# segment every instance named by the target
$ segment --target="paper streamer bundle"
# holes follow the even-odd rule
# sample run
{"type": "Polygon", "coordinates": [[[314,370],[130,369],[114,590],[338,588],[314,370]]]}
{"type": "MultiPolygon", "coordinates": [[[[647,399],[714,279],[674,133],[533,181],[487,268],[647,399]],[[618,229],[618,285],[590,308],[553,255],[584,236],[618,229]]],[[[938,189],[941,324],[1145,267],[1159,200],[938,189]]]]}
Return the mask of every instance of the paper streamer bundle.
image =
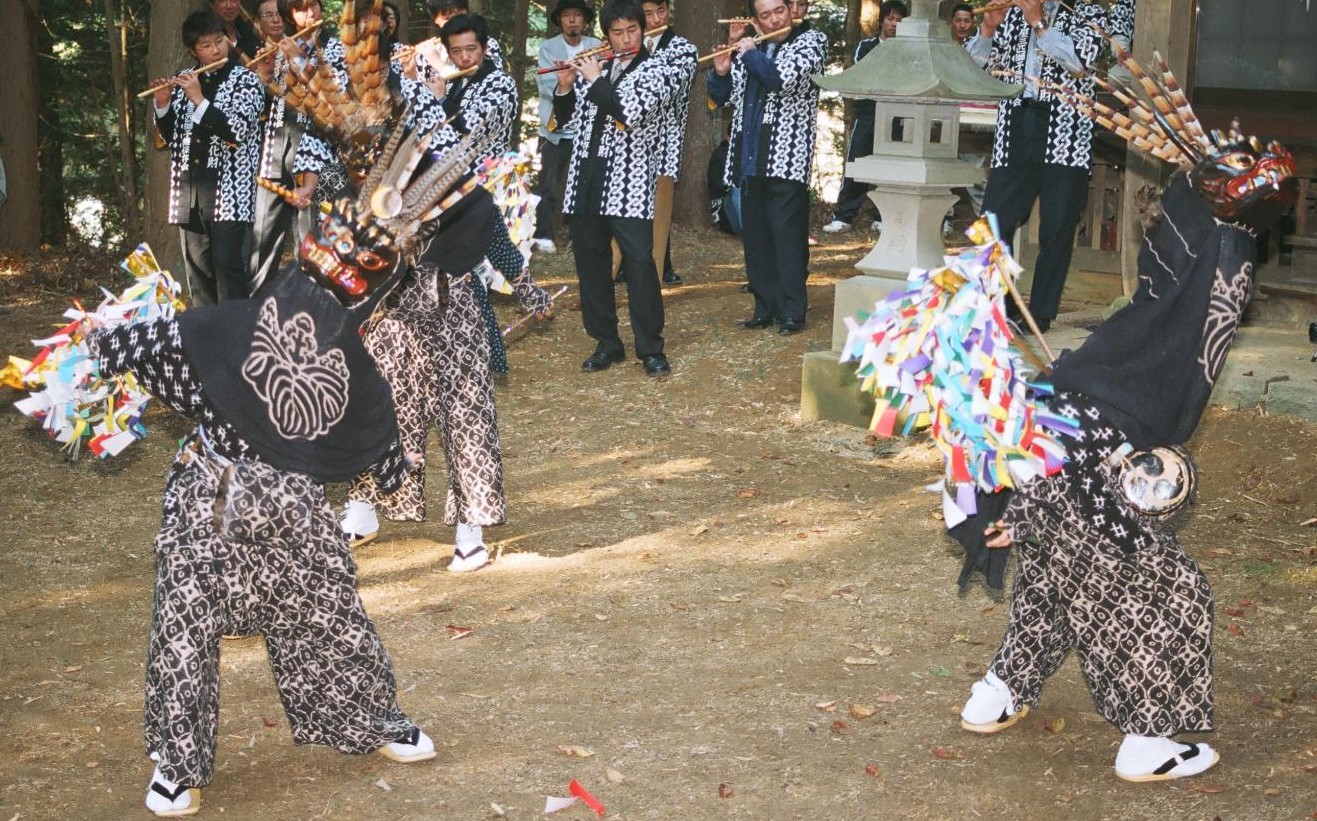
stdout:
{"type": "Polygon", "coordinates": [[[531,158],[518,153],[508,152],[502,156],[487,158],[476,172],[478,182],[492,194],[504,217],[512,242],[520,248],[525,256],[529,256],[529,246],[534,237],[536,222],[536,209],[540,198],[532,192],[528,182],[531,175],[531,158]]]}
{"type": "Polygon", "coordinates": [[[148,246],[143,243],[120,264],[135,280],[119,296],[102,289],[104,301],[91,313],[76,303],[62,315],[67,322],[54,336],[32,341],[41,351],[30,361],[10,356],[0,381],[16,389],[29,391],[29,396],[14,405],[22,413],[34,419],[75,458],[84,445],[100,458],[120,454],[126,447],[147,434],[141,419],[150,398],[130,375],[103,381],[88,351],[84,335],[92,330],[113,328],[124,324],[170,318],[183,307],[179,297],[182,289],[167,271],[161,269],[148,246]]]}
{"type": "Polygon", "coordinates": [[[1026,380],[1021,355],[1009,345],[1013,335],[1005,317],[1006,277],[1015,278],[1022,270],[999,240],[991,217],[979,220],[967,233],[976,244],[934,270],[912,269],[905,290],[893,292],[875,306],[874,312],[845,320],[849,331],[841,361],[859,361],[857,375],[863,390],[873,393],[876,401],[871,429],[880,436],[904,435],[926,425],[946,463],[942,510],[949,528],[976,512],[974,490],[999,491],[1060,470],[1066,459],[1065,449],[1055,434],[1074,429],[1074,421],[1054,414],[1044,402],[1052,392],[1048,384],[1026,380]]]}
{"type": "MultiPolygon", "coordinates": [[[[475,177],[478,184],[489,190],[505,221],[512,243],[518,247],[525,261],[529,261],[536,223],[536,210],[540,198],[532,192],[528,183],[531,167],[531,159],[514,151],[499,156],[486,158],[476,171],[475,177]]],[[[513,286],[485,259],[476,270],[489,289],[506,295],[513,293],[513,286]]]]}

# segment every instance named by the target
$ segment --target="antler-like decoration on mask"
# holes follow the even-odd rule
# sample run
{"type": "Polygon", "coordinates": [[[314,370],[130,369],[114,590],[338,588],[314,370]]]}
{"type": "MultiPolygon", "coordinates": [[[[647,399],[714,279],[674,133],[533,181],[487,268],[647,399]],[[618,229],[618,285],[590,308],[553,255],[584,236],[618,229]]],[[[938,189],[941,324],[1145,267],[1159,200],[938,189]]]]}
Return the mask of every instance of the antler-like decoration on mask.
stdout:
{"type": "Polygon", "coordinates": [[[359,181],[374,163],[375,135],[398,113],[387,85],[388,62],[379,56],[379,36],[383,0],[374,0],[366,14],[357,17],[357,0],[346,0],[339,20],[347,77],[346,87],[316,41],[314,47],[317,53],[315,61],[290,61],[285,68],[282,91],[286,104],[309,118],[319,133],[334,144],[349,172],[359,181]]]}

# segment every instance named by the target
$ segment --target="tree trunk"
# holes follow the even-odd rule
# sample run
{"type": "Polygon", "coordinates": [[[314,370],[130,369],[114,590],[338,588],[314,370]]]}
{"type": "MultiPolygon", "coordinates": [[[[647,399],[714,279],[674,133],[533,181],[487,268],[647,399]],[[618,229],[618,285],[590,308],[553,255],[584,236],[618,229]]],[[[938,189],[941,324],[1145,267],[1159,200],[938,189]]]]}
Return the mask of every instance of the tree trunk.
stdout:
{"type": "MultiPolygon", "coordinates": [[[[168,224],[168,212],[170,177],[170,156],[167,149],[156,150],[153,105],[152,98],[137,103],[146,107],[143,119],[147,149],[146,160],[146,192],[147,216],[145,236],[162,265],[181,276],[181,256],[176,229],[168,224]]],[[[154,0],[151,4],[147,66],[147,76],[153,79],[171,75],[191,64],[181,40],[181,25],[187,14],[194,10],[196,4],[183,0],[154,0]]]]}
{"type": "Polygon", "coordinates": [[[3,161],[7,180],[7,201],[0,209],[0,250],[35,250],[40,244],[41,232],[38,187],[37,78],[37,31],[39,20],[34,0],[0,0],[0,18],[6,22],[0,28],[0,75],[5,79],[0,85],[0,157],[3,161]]]}
{"type": "MultiPolygon", "coordinates": [[[[710,221],[706,174],[709,157],[725,136],[724,114],[723,110],[710,111],[705,83],[707,64],[699,67],[691,89],[690,110],[686,131],[680,179],[675,191],[673,222],[684,227],[708,227],[710,221]]],[[[709,44],[726,42],[728,27],[718,25],[716,21],[721,18],[745,15],[745,4],[736,0],[704,0],[698,3],[690,2],[681,5],[681,19],[674,21],[683,35],[707,53],[709,44]]]]}
{"type": "Polygon", "coordinates": [[[130,245],[138,240],[141,231],[132,125],[132,103],[127,85],[125,58],[127,46],[127,22],[116,13],[114,0],[104,0],[111,59],[111,69],[118,127],[120,156],[119,178],[121,186],[121,203],[125,240],[130,245]]]}
{"type": "MultiPolygon", "coordinates": [[[[41,240],[44,245],[63,246],[68,239],[68,206],[64,181],[64,130],[61,125],[61,112],[53,92],[59,87],[60,67],[54,59],[39,59],[37,86],[43,90],[38,99],[38,128],[39,150],[38,165],[41,220],[41,240]]],[[[54,42],[49,28],[41,22],[37,31],[37,44],[39,57],[53,54],[54,42]]]]}
{"type": "Polygon", "coordinates": [[[514,15],[514,26],[510,52],[510,71],[520,87],[525,84],[529,67],[526,54],[529,35],[529,0],[515,0],[514,15]]]}

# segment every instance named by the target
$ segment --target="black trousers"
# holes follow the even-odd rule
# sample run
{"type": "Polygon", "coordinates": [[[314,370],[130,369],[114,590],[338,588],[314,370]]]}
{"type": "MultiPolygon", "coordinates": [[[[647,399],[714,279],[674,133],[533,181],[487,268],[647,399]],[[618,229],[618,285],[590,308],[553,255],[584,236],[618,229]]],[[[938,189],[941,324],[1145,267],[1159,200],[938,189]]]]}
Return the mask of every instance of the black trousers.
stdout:
{"type": "Polygon", "coordinates": [[[742,195],[743,243],[747,276],[754,299],[754,317],[804,322],[807,308],[809,194],[808,187],[803,183],[765,177],[747,177],[742,195]]]}
{"type": "Polygon", "coordinates": [[[252,223],[235,221],[206,221],[198,210],[194,209],[189,224],[179,226],[187,287],[193,306],[215,304],[224,299],[239,299],[249,296],[248,256],[252,223]]]}
{"type": "MultiPolygon", "coordinates": [[[[312,216],[318,214],[314,206],[300,211],[279,195],[258,186],[256,193],[252,248],[249,264],[250,280],[249,291],[254,294],[272,274],[279,269],[284,247],[295,223],[297,228],[293,238],[294,249],[312,226],[312,216]]],[[[280,175],[274,181],[293,189],[296,185],[292,170],[295,154],[302,131],[295,123],[286,122],[282,127],[285,132],[278,141],[280,175]]]]}
{"type": "Polygon", "coordinates": [[[1008,165],[991,169],[987,180],[983,210],[996,213],[1003,239],[1010,243],[1016,230],[1028,217],[1037,199],[1040,211],[1039,248],[1028,307],[1037,319],[1051,320],[1056,317],[1072,256],[1076,229],[1087,197],[1089,169],[1045,163],[1050,109],[1047,105],[1023,105],[1013,113],[1008,165]]]}
{"type": "Polygon", "coordinates": [[[615,288],[612,276],[612,242],[615,238],[621,251],[626,280],[629,313],[637,358],[664,353],[663,333],[665,317],[658,273],[653,258],[653,220],[604,216],[600,214],[603,174],[601,168],[582,168],[577,207],[572,215],[570,230],[581,298],[582,317],[585,331],[596,343],[596,350],[618,357],[626,352],[619,335],[615,288]]]}
{"type": "Polygon", "coordinates": [[[556,232],[558,215],[562,213],[562,205],[568,165],[570,161],[573,147],[573,139],[563,138],[556,144],[541,136],[539,149],[541,164],[540,174],[534,192],[541,198],[537,206],[535,239],[553,239],[556,232]]]}
{"type": "MultiPolygon", "coordinates": [[[[872,185],[846,177],[842,181],[832,219],[847,223],[853,223],[866,201],[868,192],[872,190],[872,185]]],[[[852,127],[846,158],[847,162],[872,154],[874,139],[874,115],[857,117],[852,127]]]]}

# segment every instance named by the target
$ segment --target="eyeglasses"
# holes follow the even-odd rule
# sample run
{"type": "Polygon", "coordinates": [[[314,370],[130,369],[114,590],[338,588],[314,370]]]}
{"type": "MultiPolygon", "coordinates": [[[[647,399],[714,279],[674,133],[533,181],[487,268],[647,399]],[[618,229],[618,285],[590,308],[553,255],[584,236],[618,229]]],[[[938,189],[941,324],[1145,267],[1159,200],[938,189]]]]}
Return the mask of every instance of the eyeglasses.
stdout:
{"type": "Polygon", "coordinates": [[[266,11],[260,13],[259,17],[263,19],[276,19],[280,18],[279,12],[275,11],[266,11]]]}

